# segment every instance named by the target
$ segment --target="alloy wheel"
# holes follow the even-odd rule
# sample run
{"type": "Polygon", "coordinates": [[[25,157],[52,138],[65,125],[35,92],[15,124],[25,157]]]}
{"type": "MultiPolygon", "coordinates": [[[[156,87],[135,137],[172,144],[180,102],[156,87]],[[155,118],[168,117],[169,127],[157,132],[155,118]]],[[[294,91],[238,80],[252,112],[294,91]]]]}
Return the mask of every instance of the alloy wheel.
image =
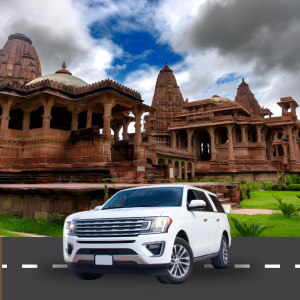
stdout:
{"type": "Polygon", "coordinates": [[[228,253],[227,244],[224,238],[222,241],[222,255],[224,264],[227,265],[228,257],[228,253]]]}
{"type": "Polygon", "coordinates": [[[189,254],[187,250],[184,246],[180,245],[174,245],[172,251],[171,261],[171,265],[169,266],[168,270],[171,275],[176,278],[181,278],[186,275],[190,267],[190,258],[189,254]]]}

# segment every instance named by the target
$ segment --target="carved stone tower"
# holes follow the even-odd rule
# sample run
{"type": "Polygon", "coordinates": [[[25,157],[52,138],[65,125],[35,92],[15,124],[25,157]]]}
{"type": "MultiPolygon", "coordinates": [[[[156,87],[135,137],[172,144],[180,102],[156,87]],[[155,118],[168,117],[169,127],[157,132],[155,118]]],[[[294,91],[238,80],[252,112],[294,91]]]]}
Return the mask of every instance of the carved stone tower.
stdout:
{"type": "Polygon", "coordinates": [[[239,103],[241,105],[249,112],[251,116],[256,115],[257,115],[261,112],[261,108],[253,93],[251,91],[248,84],[244,81],[243,77],[242,81],[237,90],[237,94],[235,98],[235,102],[239,103]]]}
{"type": "Polygon", "coordinates": [[[17,33],[9,36],[7,41],[2,49],[0,49],[0,81],[3,80],[17,81],[21,84],[25,84],[34,79],[42,76],[40,63],[39,58],[35,49],[32,45],[31,39],[24,35],[19,33],[17,33]]]}
{"type": "Polygon", "coordinates": [[[170,127],[171,120],[175,117],[175,115],[182,111],[183,102],[183,98],[172,70],[169,67],[166,63],[163,69],[159,72],[156,83],[155,90],[152,102],[152,106],[157,110],[151,114],[145,117],[145,133],[150,134],[156,137],[155,141],[169,144],[170,138],[167,132],[168,127],[170,127]]]}

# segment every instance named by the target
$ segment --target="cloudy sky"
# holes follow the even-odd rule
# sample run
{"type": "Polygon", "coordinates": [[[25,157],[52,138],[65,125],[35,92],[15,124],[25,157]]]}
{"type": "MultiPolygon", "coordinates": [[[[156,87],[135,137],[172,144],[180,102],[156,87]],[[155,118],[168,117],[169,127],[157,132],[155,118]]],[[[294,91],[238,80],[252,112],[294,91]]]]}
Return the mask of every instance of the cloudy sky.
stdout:
{"type": "Polygon", "coordinates": [[[276,116],[281,113],[276,104],[283,96],[291,96],[300,103],[300,0],[156,0],[152,1],[138,0],[109,1],[105,0],[53,0],[49,1],[35,0],[0,0],[1,11],[0,48],[4,45],[9,34],[19,32],[27,35],[32,39],[41,61],[43,75],[50,74],[61,68],[62,61],[66,61],[67,67],[72,73],[90,83],[108,78],[113,79],[140,92],[146,104],[151,105],[157,74],[167,61],[174,72],[184,98],[190,101],[204,99],[216,94],[234,99],[238,85],[243,77],[262,106],[270,108],[276,116]]]}

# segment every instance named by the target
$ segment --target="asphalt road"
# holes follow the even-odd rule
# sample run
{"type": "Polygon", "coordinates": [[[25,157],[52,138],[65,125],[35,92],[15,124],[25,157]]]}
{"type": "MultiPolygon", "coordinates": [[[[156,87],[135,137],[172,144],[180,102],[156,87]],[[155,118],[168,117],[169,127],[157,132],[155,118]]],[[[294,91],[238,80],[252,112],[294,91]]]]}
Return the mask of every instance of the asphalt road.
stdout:
{"type": "Polygon", "coordinates": [[[155,277],[149,276],[108,274],[97,280],[91,281],[84,281],[76,278],[67,267],[63,260],[62,247],[62,238],[3,238],[3,258],[2,262],[3,288],[3,299],[29,299],[33,300],[62,299],[150,299],[154,300],[167,299],[186,299],[187,297],[195,299],[252,299],[282,299],[299,297],[298,289],[300,276],[300,238],[233,238],[232,245],[229,249],[229,268],[221,270],[210,268],[210,260],[203,261],[195,263],[193,274],[185,283],[178,285],[166,285],[159,283],[155,277]]]}

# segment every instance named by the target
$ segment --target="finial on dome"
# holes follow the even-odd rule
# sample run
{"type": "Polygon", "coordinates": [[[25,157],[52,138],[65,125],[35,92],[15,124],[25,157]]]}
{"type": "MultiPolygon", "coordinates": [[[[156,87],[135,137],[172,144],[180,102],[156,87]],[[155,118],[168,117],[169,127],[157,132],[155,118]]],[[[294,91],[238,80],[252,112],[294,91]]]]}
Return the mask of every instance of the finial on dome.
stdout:
{"type": "Polygon", "coordinates": [[[244,78],[242,78],[242,82],[244,82],[244,78]]]}
{"type": "Polygon", "coordinates": [[[72,75],[72,73],[67,70],[66,71],[66,67],[65,60],[62,65],[62,69],[55,72],[56,73],[60,73],[72,75]]]}
{"type": "Polygon", "coordinates": [[[165,62],[165,66],[168,66],[167,62],[165,62]]]}

